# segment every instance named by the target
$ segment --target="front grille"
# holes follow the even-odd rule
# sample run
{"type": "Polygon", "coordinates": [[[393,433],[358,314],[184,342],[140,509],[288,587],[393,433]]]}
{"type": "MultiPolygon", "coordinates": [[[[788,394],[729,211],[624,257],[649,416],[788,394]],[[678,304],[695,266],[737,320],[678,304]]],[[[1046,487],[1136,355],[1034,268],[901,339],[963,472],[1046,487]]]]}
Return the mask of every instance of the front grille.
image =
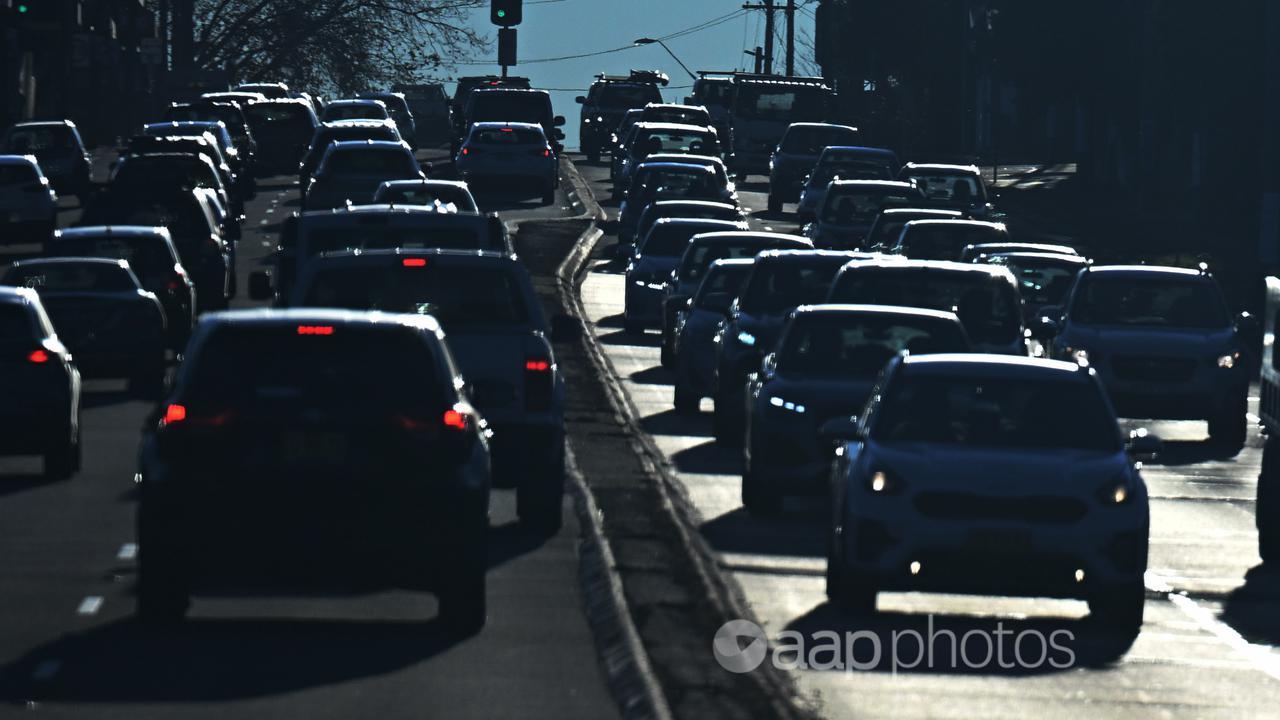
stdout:
{"type": "Polygon", "coordinates": [[[1182,358],[1149,356],[1117,355],[1111,359],[1112,370],[1118,379],[1132,381],[1161,382],[1185,382],[1192,378],[1196,369],[1196,360],[1189,358],[1182,358]]]}
{"type": "Polygon", "coordinates": [[[1060,497],[996,497],[957,492],[924,492],[915,499],[915,505],[918,511],[929,517],[948,519],[978,519],[1015,520],[1044,523],[1074,523],[1081,519],[1088,510],[1087,504],[1080,500],[1060,497]]]}

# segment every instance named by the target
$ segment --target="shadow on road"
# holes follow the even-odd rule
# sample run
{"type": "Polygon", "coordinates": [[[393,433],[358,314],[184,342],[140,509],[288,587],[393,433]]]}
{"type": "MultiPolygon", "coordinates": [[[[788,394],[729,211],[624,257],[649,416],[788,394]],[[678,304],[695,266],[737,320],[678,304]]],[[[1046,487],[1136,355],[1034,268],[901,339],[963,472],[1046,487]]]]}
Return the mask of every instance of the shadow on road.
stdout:
{"type": "Polygon", "coordinates": [[[1245,584],[1229,594],[1222,608],[1221,619],[1234,628],[1250,642],[1272,645],[1280,643],[1280,566],[1263,564],[1250,569],[1245,575],[1245,584]]]}
{"type": "Polygon", "coordinates": [[[605,345],[618,346],[628,346],[658,348],[661,344],[661,336],[653,333],[646,333],[642,335],[631,334],[624,331],[614,331],[598,335],[599,342],[605,345]]]}
{"type": "Polygon", "coordinates": [[[826,512],[806,509],[802,512],[789,512],[778,519],[766,520],[754,518],[743,508],[739,508],[703,523],[700,529],[705,540],[718,552],[767,556],[826,557],[826,512]]]}
{"type": "MultiPolygon", "coordinates": [[[[712,440],[698,445],[680,450],[670,456],[673,465],[680,473],[733,475],[741,473],[741,454],[722,447],[712,440]]],[[[711,437],[712,431],[709,420],[696,421],[699,427],[698,431],[689,433],[690,436],[711,437]]],[[[690,422],[696,422],[691,417],[690,422]]]]}
{"type": "Polygon", "coordinates": [[[1211,461],[1232,461],[1239,453],[1208,440],[1203,441],[1165,441],[1163,451],[1152,460],[1143,463],[1148,465],[1169,466],[1174,467],[1194,465],[1211,461]]]}
{"type": "Polygon", "coordinates": [[[40,475],[26,473],[10,475],[0,475],[0,497],[17,494],[55,484],[55,482],[47,479],[40,475]]]}

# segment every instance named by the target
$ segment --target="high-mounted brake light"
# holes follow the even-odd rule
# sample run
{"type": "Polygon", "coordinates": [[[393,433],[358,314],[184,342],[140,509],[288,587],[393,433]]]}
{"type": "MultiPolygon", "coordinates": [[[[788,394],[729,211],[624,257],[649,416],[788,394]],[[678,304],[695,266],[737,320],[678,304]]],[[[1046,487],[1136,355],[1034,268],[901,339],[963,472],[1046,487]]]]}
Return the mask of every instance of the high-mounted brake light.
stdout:
{"type": "Polygon", "coordinates": [[[31,352],[27,357],[28,362],[35,364],[42,364],[46,363],[51,359],[49,354],[46,350],[38,349],[31,352]]]}
{"type": "Polygon", "coordinates": [[[401,263],[405,267],[411,267],[416,268],[425,267],[428,261],[424,258],[404,258],[401,263]]]}
{"type": "Polygon", "coordinates": [[[551,365],[549,361],[542,359],[527,359],[525,365],[526,371],[542,372],[550,371],[551,365]]]}
{"type": "Polygon", "coordinates": [[[456,409],[451,408],[444,413],[443,418],[443,422],[446,427],[452,428],[458,430],[466,430],[468,425],[468,420],[466,414],[456,409]]]}
{"type": "Polygon", "coordinates": [[[500,129],[501,132],[506,133],[513,133],[514,129],[505,127],[500,129]]]}
{"type": "Polygon", "coordinates": [[[187,411],[186,407],[180,404],[169,404],[166,408],[161,424],[168,425],[184,421],[187,417],[187,411]]]}
{"type": "Polygon", "coordinates": [[[330,336],[334,334],[334,330],[333,326],[321,326],[301,325],[297,327],[297,334],[307,336],[330,336]]]}

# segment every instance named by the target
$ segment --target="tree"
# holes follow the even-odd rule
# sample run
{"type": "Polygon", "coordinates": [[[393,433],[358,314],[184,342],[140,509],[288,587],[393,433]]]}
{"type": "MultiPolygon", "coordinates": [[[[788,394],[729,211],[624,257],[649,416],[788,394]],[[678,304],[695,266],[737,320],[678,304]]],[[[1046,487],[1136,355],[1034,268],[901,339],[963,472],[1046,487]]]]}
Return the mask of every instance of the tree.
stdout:
{"type": "Polygon", "coordinates": [[[238,79],[264,81],[282,80],[296,86],[344,94],[368,88],[424,78],[464,52],[489,44],[467,25],[467,13],[484,4],[484,0],[195,0],[195,67],[202,69],[233,68],[238,79]]]}

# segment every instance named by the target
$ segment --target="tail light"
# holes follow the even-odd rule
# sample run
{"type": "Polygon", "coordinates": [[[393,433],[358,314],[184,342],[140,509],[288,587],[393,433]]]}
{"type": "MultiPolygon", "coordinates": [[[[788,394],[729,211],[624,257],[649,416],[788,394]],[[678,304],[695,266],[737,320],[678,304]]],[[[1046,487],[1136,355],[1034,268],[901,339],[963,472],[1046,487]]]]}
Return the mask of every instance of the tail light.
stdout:
{"type": "Polygon", "coordinates": [[[174,426],[180,426],[216,428],[226,425],[233,417],[233,413],[229,410],[213,415],[192,415],[186,406],[178,403],[171,403],[166,405],[158,425],[162,429],[174,426]]]}
{"type": "Polygon", "coordinates": [[[32,364],[46,364],[51,360],[52,356],[45,349],[37,349],[27,355],[27,361],[32,364]]]}
{"type": "Polygon", "coordinates": [[[461,150],[461,154],[464,156],[469,156],[472,152],[472,150],[468,147],[463,147],[461,150]]]}
{"type": "Polygon", "coordinates": [[[404,258],[402,261],[402,266],[408,268],[419,268],[426,267],[428,261],[424,258],[404,258]]]}
{"type": "Polygon", "coordinates": [[[469,412],[460,406],[454,406],[443,413],[442,423],[446,429],[461,432],[468,430],[471,424],[471,416],[469,412]]]}
{"type": "Polygon", "coordinates": [[[530,357],[525,360],[524,381],[524,388],[525,410],[530,411],[544,411],[549,409],[551,405],[554,385],[553,365],[549,359],[542,357],[530,357]]]}

